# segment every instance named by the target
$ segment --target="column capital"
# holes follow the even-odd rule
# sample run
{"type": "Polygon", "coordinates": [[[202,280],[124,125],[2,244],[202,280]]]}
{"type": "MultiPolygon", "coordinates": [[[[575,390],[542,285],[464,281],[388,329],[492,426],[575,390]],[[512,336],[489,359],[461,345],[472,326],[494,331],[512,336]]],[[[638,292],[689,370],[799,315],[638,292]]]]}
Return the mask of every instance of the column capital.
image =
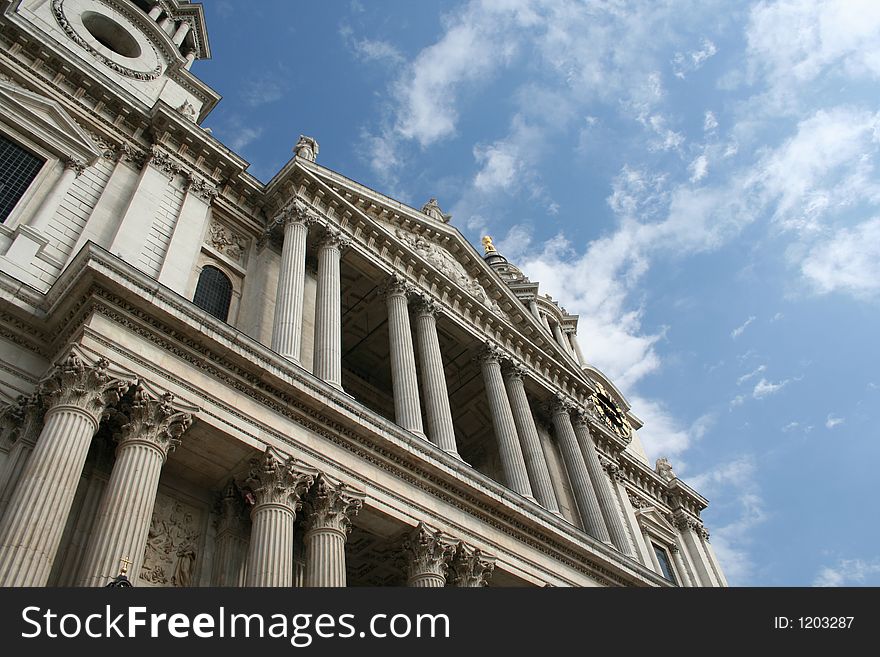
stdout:
{"type": "Polygon", "coordinates": [[[84,172],[88,165],[83,161],[77,158],[67,158],[64,163],[64,168],[66,169],[75,171],[76,177],[79,177],[84,172]]]}
{"type": "Polygon", "coordinates": [[[691,530],[699,534],[704,531],[708,537],[708,533],[700,521],[680,510],[674,513],[672,520],[675,527],[682,531],[691,530]]]}
{"type": "Polygon", "coordinates": [[[450,581],[454,587],[487,587],[495,566],[495,559],[486,555],[478,548],[471,548],[461,540],[456,547],[449,565],[450,581]]]}
{"type": "Polygon", "coordinates": [[[441,531],[433,531],[421,521],[417,527],[404,537],[403,546],[407,564],[407,573],[409,578],[427,574],[434,575],[445,578],[448,568],[448,562],[455,550],[455,546],[446,540],[441,531]]]}
{"type": "Polygon", "coordinates": [[[356,515],[362,507],[365,494],[355,490],[343,483],[334,483],[324,476],[319,474],[314,484],[304,499],[304,510],[303,514],[305,531],[324,529],[332,529],[347,535],[351,528],[351,518],[356,515]]]}
{"type": "Polygon", "coordinates": [[[38,438],[43,420],[44,408],[42,401],[36,392],[29,395],[19,395],[15,401],[4,408],[2,415],[3,434],[6,438],[10,446],[21,439],[32,447],[38,438]]]}
{"type": "Polygon", "coordinates": [[[329,248],[335,248],[341,251],[345,250],[351,243],[351,239],[341,231],[329,225],[325,225],[323,232],[318,242],[320,247],[329,248]]]}
{"type": "Polygon", "coordinates": [[[109,362],[102,358],[90,365],[86,363],[75,353],[70,353],[64,360],[59,362],[39,385],[38,391],[47,413],[58,407],[67,406],[75,407],[89,415],[93,420],[96,427],[106,407],[119,401],[121,397],[133,383],[112,377],[108,372],[109,362]]]}
{"type": "Polygon", "coordinates": [[[406,296],[413,292],[415,288],[405,277],[397,273],[393,273],[388,278],[377,290],[379,296],[385,299],[396,296],[406,296]]]}
{"type": "Polygon", "coordinates": [[[198,410],[188,405],[186,411],[174,402],[174,395],[168,392],[156,394],[148,390],[143,383],[138,383],[120,404],[114,416],[121,424],[114,437],[120,446],[135,443],[147,444],[156,449],[162,454],[163,461],[180,443],[180,436],[192,425],[192,413],[187,411],[198,410]]]}
{"type": "Polygon", "coordinates": [[[417,316],[429,316],[436,317],[440,311],[440,304],[432,297],[425,293],[417,293],[413,305],[413,309],[417,316]]]}
{"type": "Polygon", "coordinates": [[[525,377],[527,373],[527,370],[524,365],[510,358],[505,361],[502,367],[502,374],[507,379],[516,379],[522,381],[525,377]]]}
{"type": "Polygon", "coordinates": [[[203,177],[191,171],[187,176],[187,181],[185,185],[185,190],[201,198],[209,203],[220,194],[216,186],[203,177]]]}
{"type": "Polygon", "coordinates": [[[272,448],[268,447],[261,457],[252,459],[250,473],[246,483],[249,488],[254,506],[275,505],[286,507],[295,513],[302,507],[302,496],[314,482],[316,472],[297,463],[290,457],[282,460],[273,453],[272,448]]]}
{"type": "Polygon", "coordinates": [[[506,353],[500,346],[495,343],[490,341],[486,341],[481,348],[474,360],[475,360],[481,363],[498,363],[499,365],[504,361],[508,359],[508,355],[506,353]]]}
{"type": "Polygon", "coordinates": [[[552,415],[568,415],[572,420],[571,416],[572,412],[577,408],[577,404],[570,398],[560,393],[556,393],[548,403],[548,409],[552,415]]]}
{"type": "Polygon", "coordinates": [[[673,555],[676,555],[680,551],[678,547],[675,543],[673,543],[668,545],[668,547],[670,551],[673,555]]]}

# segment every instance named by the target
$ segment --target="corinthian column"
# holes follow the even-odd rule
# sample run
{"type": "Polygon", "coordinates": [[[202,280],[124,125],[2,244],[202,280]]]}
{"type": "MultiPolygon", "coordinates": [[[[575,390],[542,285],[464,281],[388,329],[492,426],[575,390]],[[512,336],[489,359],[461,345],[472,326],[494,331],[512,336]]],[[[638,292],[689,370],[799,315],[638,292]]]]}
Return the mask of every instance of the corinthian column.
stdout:
{"type": "Polygon", "coordinates": [[[7,427],[12,444],[0,476],[0,516],[1,518],[8,504],[9,499],[23,471],[29,457],[35,445],[43,424],[43,405],[36,393],[26,396],[22,395],[18,397],[15,404],[7,409],[5,420],[12,425],[7,427]]]}
{"type": "Polygon", "coordinates": [[[102,359],[93,365],[86,365],[76,354],[71,354],[40,384],[39,392],[46,409],[43,428],[11,498],[0,526],[0,586],[45,586],[51,570],[91,442],[105,408],[118,400],[131,384],[108,376],[109,363],[102,359]]]}
{"type": "Polygon", "coordinates": [[[513,415],[502,378],[500,362],[501,356],[497,349],[488,346],[479,357],[495,434],[498,442],[502,467],[508,487],[527,498],[534,499],[532,493],[513,415]]]}
{"type": "Polygon", "coordinates": [[[429,298],[423,296],[415,306],[416,316],[416,329],[420,360],[429,438],[432,442],[445,451],[459,458],[456,442],[445,375],[436,326],[437,305],[429,298]]]}
{"type": "Polygon", "coordinates": [[[448,562],[454,552],[455,546],[446,541],[440,531],[432,532],[425,524],[420,522],[418,526],[404,538],[403,547],[406,559],[407,573],[407,587],[441,587],[445,586],[448,569],[448,562]]]}
{"type": "Polygon", "coordinates": [[[351,519],[362,507],[364,495],[351,489],[342,483],[336,484],[329,481],[320,475],[306,497],[304,505],[305,587],[346,587],[345,541],[351,527],[351,519]]]}
{"type": "Polygon", "coordinates": [[[251,489],[255,502],[251,512],[252,528],[248,555],[246,585],[250,587],[290,587],[293,583],[293,526],[296,514],[301,506],[301,496],[313,484],[315,472],[295,465],[292,458],[283,461],[278,459],[268,447],[262,457],[251,462],[252,467],[247,483],[251,489]]]}
{"type": "Polygon", "coordinates": [[[558,397],[550,408],[558,442],[585,530],[591,535],[602,542],[611,545],[609,534],[600,509],[596,494],[590,479],[580,447],[571,421],[570,410],[574,407],[565,400],[558,397]]]}
{"type": "Polygon", "coordinates": [[[341,389],[341,318],[340,259],[342,250],[349,242],[337,230],[328,228],[318,248],[318,275],[317,282],[314,350],[314,374],[334,387],[341,389]]]}
{"type": "Polygon", "coordinates": [[[531,486],[539,503],[545,508],[555,513],[559,512],[557,501],[553,490],[548,467],[525,390],[523,381],[524,371],[520,366],[510,365],[503,369],[504,380],[516,428],[518,433],[531,486]]]}
{"type": "Polygon", "coordinates": [[[192,415],[174,404],[174,396],[170,393],[154,394],[138,383],[130,402],[121,403],[117,418],[124,423],[114,437],[117,442],[116,459],[99,507],[80,573],[78,585],[83,586],[105,586],[114,575],[117,564],[124,558],[130,559],[132,576],[136,578],[140,572],[161,471],[168,454],[179,444],[181,435],[191,425],[192,415]]]}
{"type": "Polygon", "coordinates": [[[470,548],[463,542],[459,542],[450,563],[449,570],[449,578],[452,585],[456,587],[486,587],[494,569],[494,559],[486,556],[477,548],[470,548]]]}
{"type": "Polygon", "coordinates": [[[585,459],[586,468],[596,494],[599,506],[612,542],[619,551],[628,556],[633,556],[633,552],[623,523],[623,519],[610,486],[610,483],[604,472],[589,429],[587,414],[582,410],[576,414],[573,426],[579,444],[585,459]]]}
{"type": "Polygon", "coordinates": [[[382,290],[387,304],[390,357],[396,423],[406,430],[424,436],[420,405],[415,359],[409,317],[407,296],[409,289],[405,281],[397,275],[391,277],[382,290]]]}
{"type": "Polygon", "coordinates": [[[230,480],[224,490],[220,499],[219,519],[215,541],[215,549],[213,561],[212,585],[223,587],[240,587],[245,586],[247,546],[247,531],[243,500],[234,480],[230,480]]]}
{"type": "Polygon", "coordinates": [[[305,274],[306,243],[309,225],[315,222],[316,217],[301,199],[295,199],[291,208],[275,221],[284,225],[284,234],[282,250],[282,260],[279,272],[272,337],[272,349],[289,360],[299,364],[302,335],[303,306],[305,274]]]}

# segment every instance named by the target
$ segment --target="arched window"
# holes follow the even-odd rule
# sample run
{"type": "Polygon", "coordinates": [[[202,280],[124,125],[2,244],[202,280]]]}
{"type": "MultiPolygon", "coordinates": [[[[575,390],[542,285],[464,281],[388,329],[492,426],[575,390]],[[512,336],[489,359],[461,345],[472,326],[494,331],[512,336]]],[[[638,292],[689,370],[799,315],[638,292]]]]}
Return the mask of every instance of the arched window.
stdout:
{"type": "Polygon", "coordinates": [[[227,320],[233,289],[230,279],[220,270],[212,266],[205,266],[200,275],[194,297],[193,303],[207,312],[223,321],[227,320]]]}

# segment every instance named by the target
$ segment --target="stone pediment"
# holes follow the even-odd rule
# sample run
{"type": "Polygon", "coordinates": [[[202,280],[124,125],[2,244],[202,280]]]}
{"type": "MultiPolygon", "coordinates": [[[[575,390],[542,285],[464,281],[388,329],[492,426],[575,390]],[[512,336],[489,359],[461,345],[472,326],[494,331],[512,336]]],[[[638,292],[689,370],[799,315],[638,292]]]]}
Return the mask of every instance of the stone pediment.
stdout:
{"type": "Polygon", "coordinates": [[[637,511],[636,514],[640,526],[651,531],[662,538],[671,543],[675,542],[676,532],[675,527],[654,507],[646,507],[637,511]]]}
{"type": "Polygon", "coordinates": [[[0,81],[0,112],[3,116],[3,121],[11,124],[23,134],[27,135],[61,158],[76,158],[90,164],[100,155],[101,151],[91,138],[70,116],[57,102],[17,86],[9,81],[0,81]]]}

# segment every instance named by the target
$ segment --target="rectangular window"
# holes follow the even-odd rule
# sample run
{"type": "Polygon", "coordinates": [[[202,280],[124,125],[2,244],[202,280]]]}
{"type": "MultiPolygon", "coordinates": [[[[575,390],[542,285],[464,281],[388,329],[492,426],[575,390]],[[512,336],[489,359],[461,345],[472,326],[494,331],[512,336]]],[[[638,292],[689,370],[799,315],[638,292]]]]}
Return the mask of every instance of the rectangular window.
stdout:
{"type": "Polygon", "coordinates": [[[36,156],[0,134],[0,222],[4,222],[35,178],[45,162],[43,158],[36,156]]]}
{"type": "Polygon", "coordinates": [[[660,566],[663,576],[670,581],[677,584],[677,582],[666,550],[655,544],[652,544],[655,554],[660,566]]]}

